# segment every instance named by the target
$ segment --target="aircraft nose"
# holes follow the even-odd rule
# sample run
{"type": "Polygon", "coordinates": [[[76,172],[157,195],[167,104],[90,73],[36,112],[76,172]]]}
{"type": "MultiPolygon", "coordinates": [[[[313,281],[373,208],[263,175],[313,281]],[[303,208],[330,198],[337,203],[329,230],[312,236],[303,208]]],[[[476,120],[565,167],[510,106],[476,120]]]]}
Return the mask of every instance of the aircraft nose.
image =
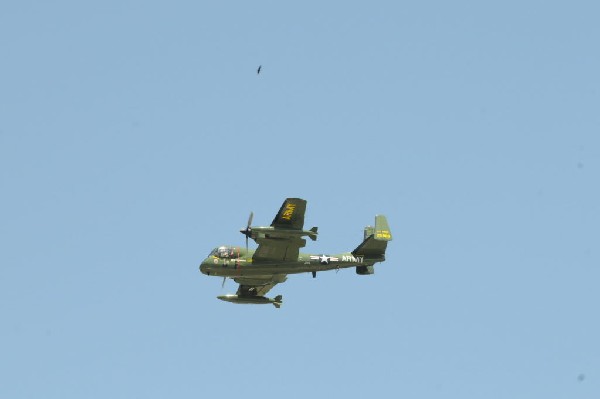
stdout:
{"type": "Polygon", "coordinates": [[[202,262],[199,268],[201,272],[202,273],[207,275],[211,274],[210,273],[207,263],[206,265],[206,262],[202,262]]]}

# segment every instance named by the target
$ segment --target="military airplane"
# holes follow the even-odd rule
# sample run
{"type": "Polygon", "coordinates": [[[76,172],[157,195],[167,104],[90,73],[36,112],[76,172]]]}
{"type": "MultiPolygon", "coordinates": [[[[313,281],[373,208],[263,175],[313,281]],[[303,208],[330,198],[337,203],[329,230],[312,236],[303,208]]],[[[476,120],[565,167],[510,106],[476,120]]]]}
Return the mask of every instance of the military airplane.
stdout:
{"type": "Polygon", "coordinates": [[[240,231],[246,238],[246,248],[235,246],[221,246],[212,250],[209,255],[201,264],[199,268],[202,273],[211,276],[223,277],[223,286],[226,278],[233,279],[239,286],[236,294],[221,295],[216,298],[229,302],[241,304],[272,304],[278,309],[282,303],[282,295],[271,298],[264,297],[276,284],[285,282],[288,274],[311,272],[314,279],[317,272],[354,267],[358,275],[370,275],[374,273],[374,263],[385,261],[385,253],[388,241],[393,240],[385,215],[376,215],[374,227],[370,226],[365,227],[363,242],[352,251],[333,255],[300,253],[299,249],[305,246],[306,242],[302,237],[308,236],[314,242],[317,238],[319,228],[315,227],[304,231],[304,216],[306,208],[306,201],[299,198],[287,198],[269,227],[251,226],[254,213],[250,213],[246,228],[240,231]],[[258,245],[257,250],[248,250],[248,238],[253,239],[258,245]]]}

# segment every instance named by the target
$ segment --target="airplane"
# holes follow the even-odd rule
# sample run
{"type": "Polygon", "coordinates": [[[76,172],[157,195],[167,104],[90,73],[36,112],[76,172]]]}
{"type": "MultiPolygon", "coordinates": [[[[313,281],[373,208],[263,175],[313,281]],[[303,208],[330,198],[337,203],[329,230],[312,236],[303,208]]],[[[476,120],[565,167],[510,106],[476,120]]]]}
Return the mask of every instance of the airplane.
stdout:
{"type": "Polygon", "coordinates": [[[374,275],[374,264],[385,260],[385,253],[388,241],[393,240],[386,217],[382,215],[375,215],[375,225],[364,227],[364,240],[352,251],[332,255],[299,253],[299,249],[306,245],[306,236],[315,242],[319,229],[315,227],[304,231],[304,218],[307,201],[299,198],[286,198],[270,226],[252,226],[253,213],[251,212],[245,229],[239,231],[246,236],[246,248],[235,246],[221,246],[212,250],[199,266],[200,271],[205,275],[223,277],[223,287],[227,278],[233,279],[239,286],[236,294],[229,294],[216,297],[222,301],[240,304],[272,304],[279,309],[283,301],[281,294],[272,298],[264,297],[274,286],[287,280],[287,275],[310,272],[315,279],[317,272],[354,267],[358,275],[374,275]],[[248,250],[248,238],[253,239],[258,245],[257,250],[248,250]]]}

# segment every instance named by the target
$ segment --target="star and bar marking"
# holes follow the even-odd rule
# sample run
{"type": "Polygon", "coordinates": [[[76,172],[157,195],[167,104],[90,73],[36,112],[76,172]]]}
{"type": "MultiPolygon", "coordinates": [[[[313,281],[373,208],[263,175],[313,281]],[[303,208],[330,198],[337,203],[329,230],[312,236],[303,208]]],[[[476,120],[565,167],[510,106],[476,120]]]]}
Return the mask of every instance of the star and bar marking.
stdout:
{"type": "Polygon", "coordinates": [[[324,254],[322,255],[312,255],[310,256],[311,260],[319,260],[321,264],[327,265],[328,264],[331,262],[338,262],[339,260],[339,258],[335,257],[331,257],[324,254]]]}

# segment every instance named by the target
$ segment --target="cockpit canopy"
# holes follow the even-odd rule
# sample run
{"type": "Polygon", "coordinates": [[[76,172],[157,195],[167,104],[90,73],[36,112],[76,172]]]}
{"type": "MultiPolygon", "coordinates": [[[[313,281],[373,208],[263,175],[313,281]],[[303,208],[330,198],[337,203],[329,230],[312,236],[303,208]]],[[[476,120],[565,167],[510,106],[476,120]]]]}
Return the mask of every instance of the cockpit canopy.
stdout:
{"type": "Polygon", "coordinates": [[[220,247],[213,249],[209,255],[210,256],[215,256],[219,258],[233,258],[235,254],[234,247],[224,246],[220,246],[220,247]]]}

